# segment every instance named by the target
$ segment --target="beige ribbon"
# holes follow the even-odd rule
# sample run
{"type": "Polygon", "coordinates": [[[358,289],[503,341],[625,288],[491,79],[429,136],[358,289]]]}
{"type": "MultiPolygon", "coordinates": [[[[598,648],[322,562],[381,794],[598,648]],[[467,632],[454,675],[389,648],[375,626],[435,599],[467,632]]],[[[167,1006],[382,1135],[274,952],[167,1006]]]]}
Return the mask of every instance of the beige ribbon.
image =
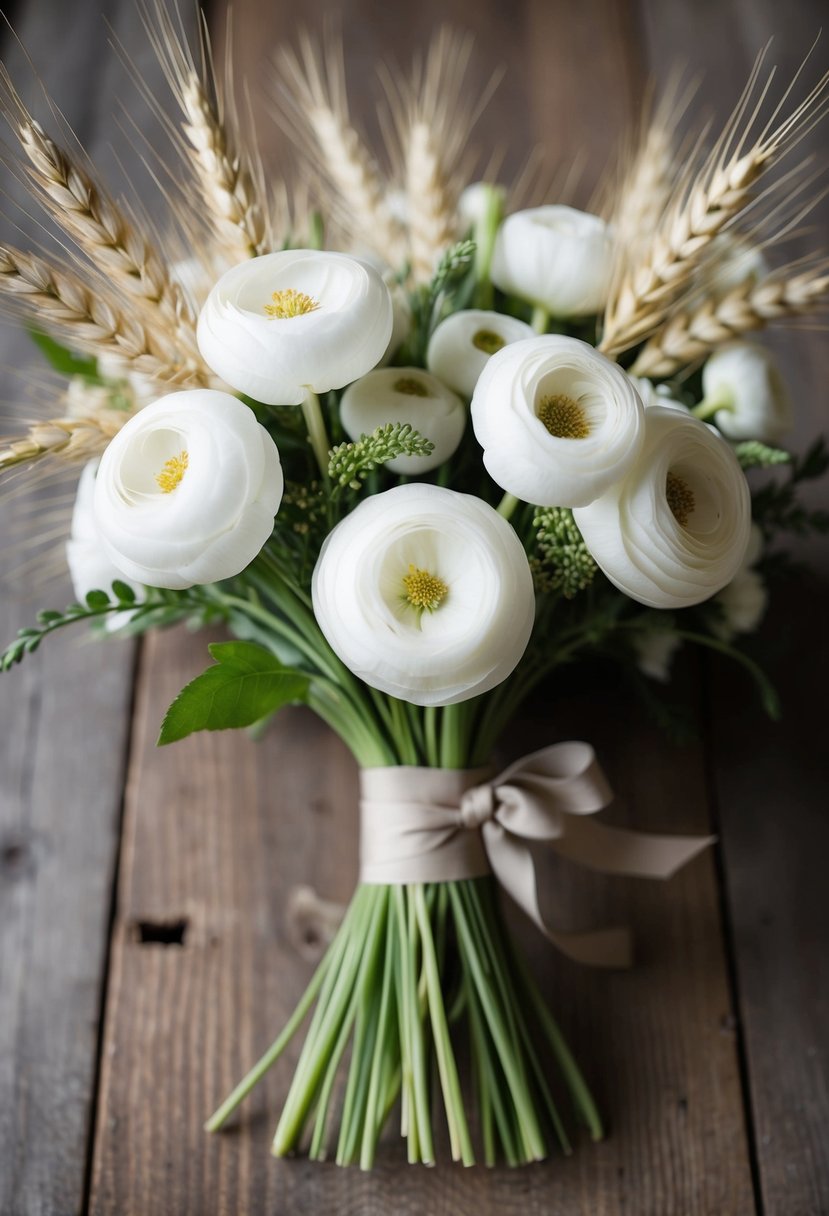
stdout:
{"type": "Polygon", "coordinates": [[[715,838],[647,834],[606,826],[590,817],[612,801],[612,793],[589,743],[565,741],[522,758],[494,778],[490,769],[458,770],[411,767],[372,768],[361,770],[361,882],[393,885],[473,878],[492,872],[511,897],[562,952],[578,962],[607,967],[628,967],[632,960],[631,936],[627,928],[611,928],[582,933],[561,933],[550,928],[541,912],[532,844],[544,842],[561,856],[607,874],[667,879],[710,844],[715,838]]]}

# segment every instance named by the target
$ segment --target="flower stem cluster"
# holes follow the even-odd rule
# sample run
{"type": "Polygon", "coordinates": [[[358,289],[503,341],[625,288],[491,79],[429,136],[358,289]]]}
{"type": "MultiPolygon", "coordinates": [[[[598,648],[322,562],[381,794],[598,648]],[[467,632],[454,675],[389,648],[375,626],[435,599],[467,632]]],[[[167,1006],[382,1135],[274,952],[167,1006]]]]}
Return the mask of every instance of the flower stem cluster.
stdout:
{"type": "Polygon", "coordinates": [[[541,592],[557,592],[567,599],[571,599],[590,585],[598,569],[582,538],[570,508],[551,507],[539,510],[533,518],[533,526],[536,531],[536,556],[533,564],[536,586],[541,592]]]}

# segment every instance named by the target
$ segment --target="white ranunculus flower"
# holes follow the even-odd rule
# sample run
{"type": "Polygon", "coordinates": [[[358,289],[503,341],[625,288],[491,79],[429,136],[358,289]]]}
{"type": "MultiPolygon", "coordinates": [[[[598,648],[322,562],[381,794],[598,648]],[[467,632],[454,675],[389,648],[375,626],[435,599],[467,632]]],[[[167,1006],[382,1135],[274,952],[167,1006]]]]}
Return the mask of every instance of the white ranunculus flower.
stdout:
{"type": "Polygon", "coordinates": [[[430,371],[462,396],[471,399],[479,377],[492,355],[510,343],[535,336],[531,327],[518,319],[491,311],[479,310],[462,310],[449,315],[436,328],[429,343],[426,362],[430,371]]]}
{"type": "Polygon", "coordinates": [[[473,228],[487,216],[492,203],[493,196],[498,200],[502,208],[506,198],[506,188],[502,185],[480,181],[471,184],[462,191],[458,201],[458,214],[461,232],[473,228]]]}
{"type": "Polygon", "coordinates": [[[312,591],[315,617],[335,653],[359,678],[378,690],[419,705],[445,705],[463,701],[495,687],[513,671],[525,650],[533,625],[535,605],[531,572],[524,549],[512,527],[490,506],[478,498],[432,485],[411,483],[365,499],[329,535],[322,547],[313,578],[312,591]]]}
{"type": "Polygon", "coordinates": [[[730,641],[737,633],[750,633],[757,629],[766,610],[768,599],[768,591],[760,574],[752,568],[761,558],[764,545],[762,532],[758,525],[752,523],[749,542],[742,566],[732,580],[714,599],[721,609],[720,615],[712,621],[712,631],[723,640],[730,641]]]}
{"type": "Polygon", "coordinates": [[[738,633],[750,633],[756,630],[766,610],[768,599],[768,593],[762,577],[757,571],[744,566],[740,569],[732,580],[717,594],[716,601],[722,611],[720,617],[712,621],[711,626],[713,632],[724,641],[729,641],[738,633]]]}
{"type": "Polygon", "coordinates": [[[653,628],[636,635],[633,643],[639,668],[642,673],[652,679],[664,683],[669,683],[671,664],[675,654],[681,645],[681,640],[669,630],[653,628]]]}
{"type": "Polygon", "coordinates": [[[542,307],[554,317],[574,317],[595,314],[603,309],[607,301],[613,257],[613,243],[610,231],[602,218],[565,206],[555,205],[540,207],[515,213],[506,218],[497,234],[491,268],[491,277],[494,284],[503,291],[542,307]]]}
{"type": "MultiPolygon", "coordinates": [[[[100,460],[94,458],[85,465],[78,483],[69,536],[66,546],[66,556],[75,597],[82,603],[91,590],[109,591],[114,581],[118,580],[129,583],[136,592],[140,591],[140,585],[125,578],[124,574],[114,563],[104,547],[94,513],[93,503],[96,475],[100,460]]],[[[129,620],[131,612],[119,613],[105,617],[107,631],[114,631],[129,620]]]]}
{"type": "Polygon", "coordinates": [[[671,408],[653,407],[645,412],[645,439],[640,455],[625,479],[611,487],[601,498],[573,513],[589,551],[611,582],[631,598],[655,608],[682,608],[709,599],[731,581],[743,561],[750,537],[751,505],[747,481],[730,446],[707,424],[671,408]]]}
{"type": "Polygon", "coordinates": [[[214,286],[200,314],[198,324],[198,345],[208,366],[230,386],[265,404],[301,405],[309,390],[318,393],[343,387],[372,369],[385,353],[392,334],[392,303],[388,288],[375,268],[343,254],[310,250],[286,250],[250,259],[228,270],[214,286]]]}
{"type": "Polygon", "coordinates": [[[702,375],[704,399],[698,409],[702,417],[712,417],[718,428],[729,438],[735,440],[755,439],[770,444],[780,443],[792,425],[792,407],[784,382],[769,351],[750,342],[736,341],[715,350],[704,365],[702,375]]]}
{"type": "Polygon", "coordinates": [[[152,586],[178,589],[228,578],[240,572],[257,555],[269,537],[282,496],[283,479],[277,447],[249,408],[230,394],[205,389],[183,391],[163,397],[129,419],[104,452],[95,484],[94,509],[98,529],[110,557],[127,578],[152,586]]]}
{"type": "Polygon", "coordinates": [[[428,456],[400,456],[386,463],[390,470],[401,475],[417,475],[438,467],[454,453],[460,443],[466,425],[467,411],[462,400],[434,376],[418,368],[395,368],[376,369],[352,384],[342,396],[340,410],[343,427],[353,441],[387,423],[409,423],[424,437],[434,443],[434,451],[428,456]]]}
{"type": "Polygon", "coordinates": [[[650,379],[631,375],[630,378],[646,410],[654,406],[671,407],[686,413],[690,412],[689,408],[672,396],[670,388],[666,384],[655,385],[650,379]]]}
{"type": "Polygon", "coordinates": [[[511,344],[492,356],[476,384],[471,410],[475,434],[484,451],[483,461],[494,482],[525,502],[545,506],[585,506],[624,476],[637,457],[642,441],[645,410],[629,376],[586,342],[559,335],[543,335],[511,344]]]}

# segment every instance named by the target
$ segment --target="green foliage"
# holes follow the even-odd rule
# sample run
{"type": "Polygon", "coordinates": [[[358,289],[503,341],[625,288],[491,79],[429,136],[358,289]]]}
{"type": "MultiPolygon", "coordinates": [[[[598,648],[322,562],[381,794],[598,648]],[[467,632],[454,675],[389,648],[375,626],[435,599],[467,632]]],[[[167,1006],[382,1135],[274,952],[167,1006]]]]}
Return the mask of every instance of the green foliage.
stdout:
{"type": "Polygon", "coordinates": [[[158,741],[159,745],[165,745],[202,730],[218,730],[246,727],[260,721],[287,704],[305,701],[308,694],[309,676],[287,668],[268,650],[252,642],[234,641],[211,644],[208,649],[216,663],[187,685],[171,704],[163,721],[158,741]]]}
{"type": "Polygon", "coordinates": [[[363,434],[358,441],[340,444],[331,451],[328,471],[333,485],[332,493],[336,495],[338,491],[347,488],[359,490],[362,482],[376,467],[400,456],[419,456],[430,455],[435,445],[407,423],[389,423],[376,429],[370,436],[363,434]]]}
{"type": "Polygon", "coordinates": [[[91,380],[99,380],[97,361],[94,357],[78,355],[62,345],[48,335],[35,329],[30,329],[29,333],[35,344],[55,371],[66,377],[81,376],[91,380]]]}
{"type": "Polygon", "coordinates": [[[538,510],[533,519],[533,526],[536,530],[537,555],[531,561],[538,590],[544,592],[558,592],[569,600],[590,585],[598,568],[586,546],[569,508],[552,507],[538,510]]]}
{"type": "Polygon", "coordinates": [[[807,451],[803,457],[794,459],[790,465],[788,479],[782,483],[774,482],[763,487],[753,495],[753,516],[767,534],[777,531],[785,531],[803,535],[829,532],[829,512],[823,509],[811,510],[799,502],[799,492],[804,483],[818,479],[824,475],[829,467],[829,448],[821,436],[807,451]]]}
{"type": "Polygon", "coordinates": [[[469,239],[465,239],[450,247],[443,255],[436,269],[432,280],[427,289],[427,297],[430,304],[434,304],[440,294],[444,294],[453,289],[471,266],[476,253],[476,241],[469,239]]]}
{"type": "Polygon", "coordinates": [[[793,459],[791,454],[784,450],[770,447],[756,440],[748,440],[736,444],[734,450],[742,468],[746,470],[754,468],[767,468],[790,463],[793,459]]]}
{"type": "Polygon", "coordinates": [[[37,617],[37,625],[20,629],[17,637],[0,655],[0,671],[7,671],[26,656],[35,652],[45,636],[66,625],[103,616],[109,613],[123,611],[143,612],[146,608],[145,604],[136,605],[136,598],[134,590],[123,582],[117,581],[113,585],[111,595],[102,590],[93,590],[89,592],[84,603],[72,603],[63,612],[52,610],[41,611],[37,617]]]}
{"type": "MultiPolygon", "coordinates": [[[[424,365],[427,346],[433,330],[443,314],[447,311],[456,295],[462,295],[467,299],[474,289],[474,262],[477,244],[472,239],[465,239],[450,247],[443,255],[429,284],[421,287],[411,295],[412,327],[410,335],[395,361],[403,365],[424,365]]],[[[462,300],[456,307],[465,306],[462,300]]]]}
{"type": "Polygon", "coordinates": [[[227,617],[222,606],[206,596],[201,588],[180,591],[146,588],[143,599],[138,600],[135,589],[116,579],[110,592],[96,589],[89,592],[83,603],[72,603],[62,611],[52,610],[41,611],[37,617],[37,624],[20,630],[17,637],[0,655],[0,672],[6,671],[39,648],[43,638],[61,628],[84,621],[100,625],[109,614],[128,613],[130,618],[118,629],[118,636],[138,634],[152,628],[158,628],[189,620],[198,628],[227,617]]]}

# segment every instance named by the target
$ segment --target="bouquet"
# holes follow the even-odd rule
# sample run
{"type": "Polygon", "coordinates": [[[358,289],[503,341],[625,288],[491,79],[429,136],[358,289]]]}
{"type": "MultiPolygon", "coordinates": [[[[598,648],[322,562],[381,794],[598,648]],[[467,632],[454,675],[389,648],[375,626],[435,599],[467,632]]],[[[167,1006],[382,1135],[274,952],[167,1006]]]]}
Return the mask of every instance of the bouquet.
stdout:
{"type": "Polygon", "coordinates": [[[792,407],[770,354],[745,335],[771,321],[810,315],[826,303],[829,275],[821,254],[787,261],[776,254],[811,204],[812,171],[791,154],[827,106],[828,79],[771,103],[762,57],[720,136],[679,144],[680,91],[654,107],[589,212],[529,169],[510,189],[477,168],[473,128],[484,102],[467,87],[471,40],[443,32],[406,79],[384,70],[386,147],[381,165],[349,120],[342,57],[307,40],[278,57],[279,116],[303,153],[292,185],[275,177],[243,140],[232,94],[215,79],[209,47],[190,48],[162,3],[146,10],[148,36],[165,69],[176,110],[162,114],[170,148],[155,154],[168,215],[164,231],[148,229],[137,206],[115,200],[55,114],[48,132],[24,106],[6,73],[0,81],[3,109],[20,146],[17,172],[62,236],[58,252],[0,249],[0,296],[23,319],[58,374],[47,415],[0,445],[0,473],[80,471],[66,552],[78,602],[42,613],[1,655],[8,670],[60,627],[84,620],[104,634],[134,634],[180,621],[223,624],[232,639],[209,646],[212,662],[173,702],[160,728],[162,745],[197,731],[264,726],[283,705],[306,704],[346,742],[361,769],[361,881],[305,994],[278,1038],[206,1124],[217,1131],[310,1018],[272,1148],[371,1167],[382,1130],[396,1109],[410,1162],[435,1162],[434,1108],[445,1118],[453,1160],[522,1163],[571,1149],[570,1109],[596,1139],[603,1124],[578,1066],[503,924],[496,890],[501,885],[561,951],[582,964],[619,967],[630,962],[630,936],[622,926],[562,934],[548,922],[535,867],[539,849],[607,873],[666,879],[710,841],[623,831],[593,818],[613,796],[588,742],[558,742],[505,767],[495,762],[500,739],[525,699],[561,666],[598,652],[616,661],[641,689],[667,677],[673,652],[687,642],[728,654],[754,677],[769,713],[777,713],[773,688],[737,641],[760,622],[770,580],[789,569],[781,532],[827,526],[798,502],[799,485],[829,464],[821,442],[799,459],[782,447],[792,407]],[[775,466],[784,476],[749,486],[747,470],[775,466]],[[468,1056],[473,1100],[458,1060],[468,1056]]]}

